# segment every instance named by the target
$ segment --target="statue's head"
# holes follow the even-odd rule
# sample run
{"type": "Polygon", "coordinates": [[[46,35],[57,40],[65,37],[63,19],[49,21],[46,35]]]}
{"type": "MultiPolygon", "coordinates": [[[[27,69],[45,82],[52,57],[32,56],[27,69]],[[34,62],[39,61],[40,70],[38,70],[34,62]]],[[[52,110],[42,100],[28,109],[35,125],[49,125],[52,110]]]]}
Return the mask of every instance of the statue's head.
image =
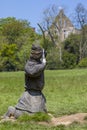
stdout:
{"type": "Polygon", "coordinates": [[[40,60],[42,56],[43,50],[40,46],[39,44],[33,44],[31,48],[31,51],[30,58],[32,58],[36,60],[40,60]]]}

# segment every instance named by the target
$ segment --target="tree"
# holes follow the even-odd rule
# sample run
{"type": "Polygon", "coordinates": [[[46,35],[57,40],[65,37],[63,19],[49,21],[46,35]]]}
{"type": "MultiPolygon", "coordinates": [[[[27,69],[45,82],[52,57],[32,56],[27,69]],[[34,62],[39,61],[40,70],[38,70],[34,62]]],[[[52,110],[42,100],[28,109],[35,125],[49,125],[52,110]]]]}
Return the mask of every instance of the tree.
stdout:
{"type": "Polygon", "coordinates": [[[77,24],[77,26],[81,31],[81,38],[79,44],[79,49],[80,57],[79,55],[80,60],[85,57],[87,56],[86,54],[87,50],[87,29],[86,31],[87,28],[85,28],[87,24],[87,11],[85,7],[80,3],[79,3],[76,8],[75,11],[75,20],[77,24]]]}
{"type": "Polygon", "coordinates": [[[2,44],[0,52],[0,56],[1,62],[0,67],[1,69],[0,70],[4,70],[9,71],[18,69],[16,67],[16,65],[18,61],[16,60],[17,58],[17,48],[16,44],[9,44],[11,45],[7,44],[2,44]]]}
{"type": "Polygon", "coordinates": [[[70,53],[66,51],[64,51],[63,54],[63,68],[66,69],[71,69],[75,67],[76,65],[76,55],[72,53],[70,53]]]}
{"type": "Polygon", "coordinates": [[[24,70],[24,65],[27,59],[29,58],[30,50],[32,43],[37,39],[39,39],[39,35],[37,34],[36,34],[35,30],[31,27],[29,22],[26,20],[18,20],[14,18],[12,18],[8,17],[10,18],[1,19],[0,22],[0,35],[1,33],[0,38],[0,62],[1,60],[0,67],[0,71],[7,70],[24,70]]]}
{"type": "Polygon", "coordinates": [[[23,35],[24,32],[26,28],[30,27],[26,25],[28,25],[28,23],[22,20],[15,20],[17,19],[13,18],[14,19],[10,18],[9,19],[7,18],[5,23],[3,24],[2,25],[2,35],[5,36],[8,41],[9,44],[16,43],[16,39],[20,36],[23,35]]]}
{"type": "Polygon", "coordinates": [[[46,59],[47,57],[47,62],[46,69],[52,69],[50,70],[57,69],[62,69],[63,68],[62,63],[61,61],[60,63],[58,52],[58,48],[54,47],[50,48],[50,49],[48,53],[46,59]]]}
{"type": "Polygon", "coordinates": [[[69,55],[69,53],[76,55],[76,64],[78,64],[80,58],[78,57],[80,57],[79,50],[80,37],[80,33],[79,35],[77,34],[71,34],[63,43],[64,51],[67,51],[69,55]]]}
{"type": "Polygon", "coordinates": [[[54,46],[58,48],[59,52],[58,50],[59,54],[59,58],[61,62],[62,60],[62,48],[61,44],[62,40],[61,38],[62,28],[64,23],[62,21],[62,12],[65,10],[61,9],[60,11],[61,15],[60,17],[57,16],[59,11],[57,7],[54,5],[52,6],[51,6],[48,8],[43,12],[44,16],[43,22],[42,25],[40,23],[39,26],[42,32],[44,38],[45,40],[45,36],[50,38],[50,39],[54,46]]]}

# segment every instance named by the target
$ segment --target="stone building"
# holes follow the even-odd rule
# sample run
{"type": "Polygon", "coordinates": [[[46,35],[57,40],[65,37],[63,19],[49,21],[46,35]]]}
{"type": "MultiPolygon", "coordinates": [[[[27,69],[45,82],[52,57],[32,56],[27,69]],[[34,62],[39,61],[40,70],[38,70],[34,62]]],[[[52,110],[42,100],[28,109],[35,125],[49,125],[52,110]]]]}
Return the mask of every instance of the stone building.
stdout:
{"type": "MultiPolygon", "coordinates": [[[[57,35],[59,38],[61,42],[65,40],[71,33],[75,34],[76,32],[76,34],[80,33],[79,30],[76,29],[70,20],[64,13],[63,9],[61,9],[59,13],[56,17],[51,27],[50,26],[50,31],[51,29],[53,33],[54,31],[54,35],[57,35]]],[[[45,32],[46,35],[49,33],[45,32]]]]}

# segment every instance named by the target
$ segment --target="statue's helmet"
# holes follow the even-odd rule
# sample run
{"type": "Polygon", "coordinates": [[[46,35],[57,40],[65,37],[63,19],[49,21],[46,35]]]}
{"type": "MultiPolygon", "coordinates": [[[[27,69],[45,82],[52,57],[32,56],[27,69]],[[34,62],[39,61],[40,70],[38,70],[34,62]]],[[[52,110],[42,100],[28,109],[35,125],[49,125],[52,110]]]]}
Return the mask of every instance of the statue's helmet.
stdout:
{"type": "Polygon", "coordinates": [[[43,50],[40,46],[39,44],[33,44],[31,48],[31,51],[30,58],[32,58],[36,60],[37,60],[41,59],[43,51],[43,50]]]}

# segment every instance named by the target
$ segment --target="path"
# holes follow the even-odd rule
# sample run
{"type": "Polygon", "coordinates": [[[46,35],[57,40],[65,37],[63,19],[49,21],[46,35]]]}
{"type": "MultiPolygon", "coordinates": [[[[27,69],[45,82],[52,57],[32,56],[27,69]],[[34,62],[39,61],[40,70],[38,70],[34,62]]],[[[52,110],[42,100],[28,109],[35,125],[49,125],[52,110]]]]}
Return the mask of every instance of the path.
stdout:
{"type": "MultiPolygon", "coordinates": [[[[50,117],[51,115],[51,120],[48,124],[48,122],[39,122],[39,124],[46,125],[56,126],[61,125],[65,125],[66,126],[72,124],[74,122],[78,122],[82,124],[83,123],[87,123],[87,120],[83,120],[86,118],[87,118],[87,113],[78,113],[70,115],[67,115],[56,118],[51,114],[49,112],[50,117]]],[[[11,119],[2,119],[0,122],[1,123],[5,122],[6,121],[10,121],[14,122],[16,120],[9,118],[11,119]]]]}

